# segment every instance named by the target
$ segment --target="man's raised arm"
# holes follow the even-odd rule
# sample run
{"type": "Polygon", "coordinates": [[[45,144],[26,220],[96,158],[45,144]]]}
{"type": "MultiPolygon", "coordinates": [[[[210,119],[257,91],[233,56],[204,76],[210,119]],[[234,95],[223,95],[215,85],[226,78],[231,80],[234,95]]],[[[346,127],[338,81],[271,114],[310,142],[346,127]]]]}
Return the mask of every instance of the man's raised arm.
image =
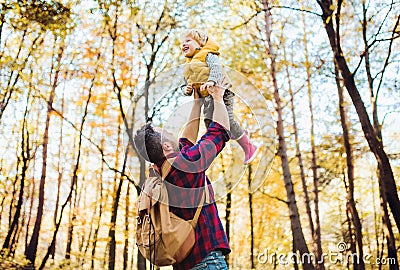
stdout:
{"type": "Polygon", "coordinates": [[[194,99],[192,108],[188,121],[182,134],[182,137],[187,139],[194,144],[196,143],[198,135],[199,129],[200,117],[201,109],[203,102],[204,101],[198,97],[197,91],[194,91],[194,99]]]}
{"type": "Polygon", "coordinates": [[[187,124],[183,133],[183,137],[191,141],[194,145],[184,145],[181,149],[181,157],[186,161],[181,163],[184,164],[184,170],[189,170],[198,172],[207,170],[217,155],[221,152],[229,138],[230,134],[229,129],[230,125],[226,107],[223,101],[224,89],[217,87],[212,87],[207,89],[214,99],[214,106],[213,121],[208,128],[205,134],[196,142],[199,128],[199,119],[202,101],[195,99],[189,119],[189,123],[187,124]]]}

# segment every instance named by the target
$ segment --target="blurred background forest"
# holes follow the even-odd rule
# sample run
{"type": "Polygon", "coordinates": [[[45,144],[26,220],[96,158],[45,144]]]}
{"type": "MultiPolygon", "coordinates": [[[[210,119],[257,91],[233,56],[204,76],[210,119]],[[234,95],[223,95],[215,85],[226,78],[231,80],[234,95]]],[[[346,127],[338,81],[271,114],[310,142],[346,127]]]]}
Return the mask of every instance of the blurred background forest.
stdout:
{"type": "Polygon", "coordinates": [[[0,269],[146,269],[146,262],[138,253],[135,243],[136,204],[140,183],[144,181],[148,165],[128,147],[127,133],[145,122],[153,113],[155,122],[163,114],[152,108],[173,108],[181,96],[180,91],[172,91],[172,97],[158,102],[161,95],[179,86],[179,77],[165,76],[175,66],[186,62],[180,51],[180,35],[185,28],[205,29],[220,45],[221,61],[225,66],[242,73],[263,98],[251,99],[255,92],[241,90],[235,112],[262,151],[254,165],[244,167],[236,143],[232,141],[216,160],[209,174],[211,179],[222,179],[226,191],[217,204],[233,250],[227,259],[231,269],[399,269],[397,261],[400,254],[400,203],[399,199],[400,151],[400,25],[400,2],[392,0],[345,0],[257,1],[107,0],[0,0],[0,223],[0,269]],[[313,262],[301,264],[280,260],[277,254],[314,254],[316,260],[326,259],[320,264],[313,262]],[[366,257],[367,261],[346,259],[348,254],[366,257]],[[265,119],[258,122],[251,117],[255,111],[265,119]],[[326,254],[341,255],[331,259],[326,254]]]}

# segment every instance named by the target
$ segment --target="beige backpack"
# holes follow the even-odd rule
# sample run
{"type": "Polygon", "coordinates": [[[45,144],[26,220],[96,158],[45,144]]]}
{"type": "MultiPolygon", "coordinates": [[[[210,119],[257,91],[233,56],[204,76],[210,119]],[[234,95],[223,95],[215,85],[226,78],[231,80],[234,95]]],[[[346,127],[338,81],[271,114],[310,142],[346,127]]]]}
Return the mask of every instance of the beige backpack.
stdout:
{"type": "MultiPolygon", "coordinates": [[[[193,219],[187,221],[173,214],[169,210],[167,189],[163,181],[169,173],[174,159],[170,159],[165,161],[161,168],[162,176],[158,173],[156,176],[148,178],[145,182],[139,197],[137,222],[136,243],[141,254],[154,265],[159,266],[167,266],[179,263],[185,259],[192,249],[195,243],[195,228],[205,199],[208,195],[208,189],[206,188],[202,196],[200,205],[198,206],[193,219]]],[[[159,170],[154,166],[155,172],[159,170]]]]}

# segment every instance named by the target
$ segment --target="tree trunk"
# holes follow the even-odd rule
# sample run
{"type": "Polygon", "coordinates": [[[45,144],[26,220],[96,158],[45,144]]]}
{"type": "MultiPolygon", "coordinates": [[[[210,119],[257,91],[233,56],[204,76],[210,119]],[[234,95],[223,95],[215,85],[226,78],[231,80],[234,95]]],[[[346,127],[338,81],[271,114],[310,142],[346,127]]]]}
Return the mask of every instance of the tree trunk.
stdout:
{"type": "MultiPolygon", "coordinates": [[[[94,233],[94,237],[92,242],[93,244],[91,255],[91,266],[90,270],[95,268],[95,261],[96,249],[97,245],[98,233],[100,229],[101,222],[101,218],[103,213],[103,179],[104,167],[104,163],[102,163],[101,167],[99,183],[98,184],[97,192],[96,197],[99,204],[98,218],[96,226],[94,233]]],[[[104,137],[102,137],[102,141],[101,145],[104,145],[104,137]]],[[[95,211],[96,213],[96,208],[95,211]]]]}
{"type": "MultiPolygon", "coordinates": [[[[227,237],[228,243],[230,242],[230,227],[231,217],[232,199],[232,193],[230,192],[228,192],[226,199],[225,218],[225,229],[227,237]]],[[[229,268],[229,255],[226,255],[225,257],[228,268],[229,268]]]]}
{"type": "Polygon", "coordinates": [[[110,270],[114,270],[115,268],[115,258],[116,250],[115,231],[116,221],[118,209],[119,200],[120,198],[123,181],[124,180],[120,179],[119,182],[117,189],[115,193],[115,196],[113,204],[113,208],[111,217],[111,221],[109,233],[110,242],[109,257],[109,268],[110,270]]]}
{"type": "MultiPolygon", "coordinates": [[[[277,131],[279,144],[278,155],[280,157],[284,180],[290,216],[291,227],[294,237],[294,241],[296,248],[300,253],[301,256],[305,255],[305,257],[309,254],[309,250],[305,240],[301,225],[295,194],[292,181],[284,134],[283,120],[281,102],[276,77],[275,56],[272,49],[271,34],[271,16],[268,0],[262,0],[263,7],[265,11],[265,29],[267,40],[267,54],[271,61],[271,75],[273,83],[274,95],[277,117],[277,131]]],[[[303,269],[307,270],[315,268],[310,260],[303,260],[303,269]]]]}
{"type": "Polygon", "coordinates": [[[37,214],[35,223],[34,228],[31,239],[25,253],[26,258],[34,265],[37,251],[39,236],[43,214],[44,198],[45,180],[46,182],[47,165],[48,143],[49,136],[48,136],[50,124],[51,112],[53,111],[52,107],[55,94],[55,90],[58,84],[58,80],[61,63],[62,56],[63,56],[64,47],[63,40],[60,46],[56,61],[56,65],[55,74],[50,95],[47,106],[47,111],[45,129],[43,138],[42,151],[42,168],[41,177],[39,185],[39,198],[37,214]]]}
{"type": "MultiPolygon", "coordinates": [[[[351,98],[354,105],[361,124],[361,126],[370,149],[373,153],[377,161],[379,170],[381,171],[382,179],[382,183],[385,187],[386,197],[397,226],[400,230],[400,201],[398,196],[397,189],[391,165],[382,143],[377,136],[371,123],[369,117],[354,80],[353,74],[350,71],[346,60],[341,48],[339,31],[339,27],[337,24],[337,30],[334,29],[332,20],[333,12],[333,3],[329,0],[316,1],[320,6],[323,13],[322,18],[338,68],[344,81],[344,84],[351,98]]],[[[339,18],[340,12],[336,18],[339,18]]]]}
{"type": "Polygon", "coordinates": [[[252,167],[250,164],[248,167],[248,186],[249,190],[248,195],[249,202],[250,222],[250,255],[251,269],[255,269],[254,254],[254,221],[253,202],[253,195],[250,191],[251,180],[252,174],[252,167]]]}
{"type": "MultiPolygon", "coordinates": [[[[116,223],[118,211],[119,202],[122,188],[123,180],[122,176],[120,177],[118,187],[116,187],[115,194],[113,194],[113,205],[110,224],[109,237],[110,241],[109,246],[110,246],[109,253],[109,269],[114,270],[115,266],[116,243],[115,238],[116,223]]],[[[118,134],[118,140],[116,150],[116,167],[118,167],[118,163],[119,150],[121,142],[120,140],[121,128],[120,129],[121,123],[119,123],[118,134]]],[[[129,150],[126,148],[124,159],[122,170],[122,175],[125,173],[126,164],[129,150]]],[[[115,185],[117,181],[117,174],[115,177],[115,185]]]]}
{"type": "Polygon", "coordinates": [[[320,225],[319,202],[319,183],[317,167],[317,161],[315,140],[314,127],[314,119],[312,98],[311,81],[311,64],[309,60],[308,49],[307,45],[308,41],[307,39],[305,17],[304,13],[302,13],[303,29],[303,40],[305,51],[305,63],[307,79],[307,91],[309,104],[310,118],[310,136],[311,152],[312,156],[311,161],[311,165],[313,177],[314,195],[314,205],[315,227],[313,237],[314,250],[316,257],[316,269],[321,270],[325,269],[324,263],[322,259],[321,229],[320,225]]]}
{"type": "Polygon", "coordinates": [[[127,185],[127,189],[125,199],[125,227],[124,236],[125,236],[123,256],[123,268],[124,270],[128,269],[128,261],[129,241],[129,226],[130,206],[130,184],[128,181],[127,185]]]}
{"type": "MultiPolygon", "coordinates": [[[[345,109],[345,104],[343,94],[343,88],[342,88],[339,76],[339,72],[335,64],[335,73],[336,83],[338,91],[339,101],[339,108],[341,124],[343,132],[343,141],[346,153],[347,175],[348,180],[347,195],[347,201],[349,205],[349,209],[351,214],[351,220],[354,226],[355,232],[355,241],[357,248],[357,253],[359,258],[363,258],[362,228],[362,225],[359,217],[354,198],[354,178],[353,151],[352,146],[350,142],[349,129],[349,124],[347,116],[345,109]]],[[[357,270],[365,269],[365,265],[362,259],[359,264],[355,263],[354,265],[354,269],[357,270]]]]}
{"type": "MultiPolygon", "coordinates": [[[[10,201],[9,205],[8,222],[8,230],[10,230],[12,223],[13,215],[14,217],[15,202],[17,190],[18,180],[18,174],[16,174],[15,178],[12,182],[11,200],[10,201]]],[[[20,166],[21,160],[22,159],[17,157],[16,166],[16,170],[18,173],[20,166]]],[[[17,144],[16,147],[15,151],[16,153],[19,151],[19,147],[17,144]]]]}
{"type": "Polygon", "coordinates": [[[2,224],[2,219],[4,207],[4,203],[7,196],[7,194],[4,194],[2,197],[0,205],[0,227],[2,224]]]}
{"type": "MultiPolygon", "coordinates": [[[[35,181],[33,177],[31,183],[32,187],[30,191],[30,195],[29,210],[28,219],[26,225],[26,230],[25,228],[26,233],[25,238],[25,250],[27,249],[28,245],[29,234],[30,222],[32,217],[34,201],[34,196],[36,188],[35,181]]],[[[35,158],[33,162],[35,163],[35,158]]],[[[33,167],[35,168],[35,164],[33,167]]]]}
{"type": "MultiPolygon", "coordinates": [[[[73,239],[74,225],[74,224],[76,220],[76,215],[75,211],[76,207],[77,191],[77,187],[75,187],[74,192],[75,193],[73,197],[71,197],[71,199],[69,203],[70,207],[70,211],[68,227],[67,232],[67,241],[65,253],[65,259],[70,261],[71,257],[71,252],[73,239]],[[73,202],[72,198],[74,198],[73,202]]],[[[77,179],[77,175],[74,175],[74,181],[76,184],[77,179]]],[[[80,152],[80,147],[78,151],[80,152]]]]}
{"type": "MultiPolygon", "coordinates": [[[[121,176],[119,183],[117,188],[117,174],[115,174],[114,179],[114,194],[112,195],[113,201],[113,206],[111,216],[109,234],[109,245],[108,268],[111,270],[115,270],[115,255],[116,251],[115,230],[119,203],[123,181],[121,176]]],[[[112,26],[109,30],[109,33],[112,40],[112,56],[111,60],[112,70],[112,75],[114,79],[113,87],[114,93],[117,89],[117,84],[116,80],[114,64],[115,56],[115,43],[117,36],[117,27],[118,21],[119,3],[116,1],[115,6],[116,10],[114,20],[112,26]]],[[[121,130],[120,118],[118,118],[118,135],[116,151],[115,155],[116,161],[115,167],[119,167],[119,148],[121,144],[120,136],[121,130]]],[[[122,172],[126,171],[125,170],[126,162],[128,151],[128,149],[125,154],[124,162],[122,172]]],[[[119,87],[118,90],[122,90],[119,87]]]]}
{"type": "MultiPolygon", "coordinates": [[[[230,240],[230,221],[232,202],[232,196],[231,191],[232,185],[231,178],[229,175],[225,175],[228,173],[225,168],[224,159],[224,157],[222,153],[220,153],[221,167],[221,172],[225,177],[225,183],[226,189],[228,192],[226,197],[225,208],[225,229],[228,242],[229,244],[230,240]]],[[[228,267],[229,269],[229,254],[225,256],[225,259],[228,267]]]]}
{"type": "MultiPolygon", "coordinates": [[[[376,250],[375,254],[377,258],[381,256],[379,256],[380,252],[380,247],[381,245],[379,239],[380,241],[380,234],[382,230],[381,229],[379,225],[380,225],[380,222],[378,222],[379,217],[378,219],[379,211],[375,206],[376,206],[376,195],[375,197],[376,191],[374,187],[374,180],[372,177],[370,180],[372,196],[372,201],[374,213],[374,222],[375,240],[376,250]]],[[[372,251],[369,252],[372,254],[372,251]]],[[[379,190],[378,194],[380,192],[379,190]]]]}
{"type": "MultiPolygon", "coordinates": [[[[29,189],[30,187],[28,198],[26,199],[30,199],[29,202],[29,211],[26,224],[25,235],[25,241],[24,246],[25,250],[27,249],[29,242],[29,233],[31,225],[31,221],[33,214],[34,202],[36,186],[36,182],[34,177],[31,178],[29,189]]],[[[35,125],[38,126],[40,125],[41,114],[40,110],[37,110],[36,122],[35,125]]],[[[37,159],[33,157],[33,171],[36,171],[36,165],[37,159]]]]}
{"type": "MultiPolygon", "coordinates": [[[[297,250],[296,249],[294,238],[294,234],[292,230],[292,250],[293,254],[296,254],[297,250]]],[[[299,266],[297,261],[294,261],[293,265],[293,269],[295,270],[299,270],[299,266]]]]}
{"type": "MultiPolygon", "coordinates": [[[[56,226],[57,222],[57,218],[60,201],[59,202],[60,198],[61,185],[63,174],[63,169],[61,165],[62,154],[61,156],[61,154],[63,150],[62,144],[63,146],[63,125],[64,121],[61,122],[60,133],[59,141],[58,158],[57,169],[58,173],[57,184],[57,191],[54,216],[53,223],[54,221],[54,227],[56,226]]],[[[65,95],[65,91],[63,91],[62,99],[61,104],[61,114],[64,114],[64,105],[65,101],[64,97],[65,95]]],[[[51,255],[52,259],[54,259],[55,253],[55,244],[52,248],[50,255],[51,255]]],[[[68,73],[66,72],[66,77],[68,73]]]]}
{"type": "MultiPolygon", "coordinates": [[[[347,245],[347,239],[349,239],[350,245],[350,250],[352,254],[356,254],[357,250],[356,249],[355,237],[354,236],[352,223],[350,215],[350,206],[348,201],[347,200],[345,209],[346,217],[347,231],[349,235],[347,236],[344,232],[343,238],[346,242],[347,245]]],[[[346,265],[348,270],[350,270],[350,260],[347,260],[346,265]]],[[[359,266],[359,264],[357,263],[352,262],[353,264],[354,269],[357,269],[359,266]]],[[[344,177],[343,181],[344,181],[346,188],[347,191],[348,189],[348,185],[346,184],[345,175],[343,175],[344,177]]]]}
{"type": "MultiPolygon", "coordinates": [[[[399,268],[395,239],[392,227],[390,220],[389,212],[387,207],[387,203],[385,195],[386,195],[385,188],[385,187],[382,182],[380,186],[380,194],[381,202],[380,204],[382,213],[382,217],[384,229],[384,235],[386,239],[386,242],[388,250],[388,258],[392,258],[395,259],[395,263],[389,265],[389,269],[392,270],[398,270],[399,268]]],[[[377,172],[380,174],[380,171],[377,172]]]]}
{"type": "MultiPolygon", "coordinates": [[[[293,90],[291,85],[291,81],[289,72],[288,65],[285,65],[286,75],[287,76],[289,89],[292,118],[296,149],[296,155],[298,162],[300,172],[300,176],[304,195],[304,202],[306,209],[308,220],[311,236],[315,235],[314,234],[314,224],[311,209],[308,189],[304,169],[303,158],[301,153],[298,132],[296,116],[295,111],[293,90]]],[[[284,57],[285,61],[288,61],[286,55],[286,50],[284,45],[283,47],[284,57]]]]}
{"type": "MultiPolygon", "coordinates": [[[[29,132],[27,128],[26,124],[29,102],[30,93],[28,93],[27,101],[24,114],[22,125],[21,138],[21,149],[22,165],[22,169],[20,179],[20,184],[19,191],[18,200],[16,208],[15,213],[10,224],[9,229],[7,234],[3,245],[3,249],[8,249],[11,255],[15,250],[15,244],[16,246],[15,237],[18,230],[21,211],[24,198],[24,190],[26,177],[26,173],[28,169],[28,166],[30,158],[30,153],[29,132]]],[[[9,207],[12,208],[12,205],[9,207]]]]}
{"type": "MultiPolygon", "coordinates": [[[[146,178],[145,171],[146,167],[145,162],[143,158],[139,157],[140,171],[140,180],[139,187],[143,186],[143,184],[146,178]]],[[[146,260],[138,250],[137,255],[137,269],[140,270],[146,270],[146,260]]],[[[140,192],[140,190],[139,190],[137,195],[139,196],[140,192]]]]}

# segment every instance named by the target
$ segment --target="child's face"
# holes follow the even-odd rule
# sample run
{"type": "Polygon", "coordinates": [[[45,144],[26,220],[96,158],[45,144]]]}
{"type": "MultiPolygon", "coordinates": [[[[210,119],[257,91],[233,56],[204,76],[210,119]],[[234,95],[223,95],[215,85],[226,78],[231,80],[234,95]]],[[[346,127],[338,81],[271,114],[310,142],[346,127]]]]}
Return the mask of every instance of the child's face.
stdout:
{"type": "Polygon", "coordinates": [[[181,46],[182,52],[185,57],[193,57],[196,51],[196,49],[201,47],[199,43],[191,37],[190,36],[186,36],[182,41],[181,46]]]}

